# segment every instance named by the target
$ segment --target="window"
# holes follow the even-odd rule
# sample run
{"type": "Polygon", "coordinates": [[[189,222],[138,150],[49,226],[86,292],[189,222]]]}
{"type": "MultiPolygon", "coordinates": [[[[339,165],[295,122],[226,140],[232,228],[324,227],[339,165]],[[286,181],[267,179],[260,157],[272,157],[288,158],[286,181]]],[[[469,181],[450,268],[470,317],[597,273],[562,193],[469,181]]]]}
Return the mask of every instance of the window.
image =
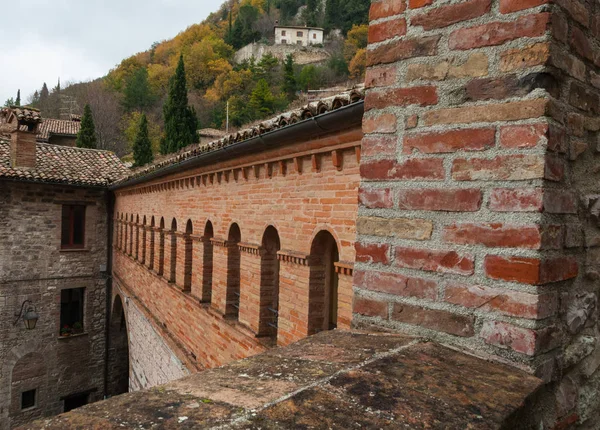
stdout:
{"type": "Polygon", "coordinates": [[[36,391],[34,388],[33,390],[29,390],[21,393],[21,410],[32,408],[36,406],[36,391]]]}
{"type": "Polygon", "coordinates": [[[66,336],[83,332],[83,322],[84,294],[85,288],[75,288],[71,289],[65,289],[61,291],[60,331],[60,336],[66,336]]]}
{"type": "Polygon", "coordinates": [[[303,33],[302,31],[298,31],[297,33],[297,37],[303,37],[303,33]]]}
{"type": "Polygon", "coordinates": [[[286,39],[282,39],[281,43],[283,44],[287,44],[287,40],[286,39]]]}
{"type": "Polygon", "coordinates": [[[316,39],[317,37],[316,33],[313,33],[313,39],[316,39]]]}
{"type": "Polygon", "coordinates": [[[64,398],[64,412],[68,412],[72,410],[88,404],[89,393],[85,393],[83,394],[78,394],[70,396],[64,398]]]}
{"type": "Polygon", "coordinates": [[[301,45],[304,43],[300,40],[298,40],[297,43],[297,45],[301,45]]]}
{"type": "Polygon", "coordinates": [[[84,248],[85,213],[85,206],[81,205],[63,205],[62,210],[62,220],[61,243],[61,248],[84,248]]]}
{"type": "Polygon", "coordinates": [[[285,30],[284,29],[281,33],[281,36],[286,36],[287,35],[285,30]]]}

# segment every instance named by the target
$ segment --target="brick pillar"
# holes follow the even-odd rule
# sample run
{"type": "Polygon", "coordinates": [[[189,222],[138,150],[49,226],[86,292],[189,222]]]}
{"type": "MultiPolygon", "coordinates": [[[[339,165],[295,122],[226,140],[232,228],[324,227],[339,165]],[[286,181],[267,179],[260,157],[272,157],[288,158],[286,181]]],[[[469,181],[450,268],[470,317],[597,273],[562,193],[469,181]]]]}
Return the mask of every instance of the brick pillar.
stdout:
{"type": "Polygon", "coordinates": [[[246,325],[256,334],[262,334],[260,328],[260,306],[261,254],[260,247],[246,244],[240,246],[241,251],[240,290],[240,307],[239,318],[240,322],[246,325]]]}
{"type": "Polygon", "coordinates": [[[352,317],[353,285],[353,264],[351,263],[338,262],[334,264],[338,278],[338,297],[337,320],[337,329],[348,329],[351,327],[352,317]]]}
{"type": "Polygon", "coordinates": [[[163,276],[168,282],[175,283],[175,274],[177,266],[177,262],[176,260],[178,252],[177,251],[177,243],[181,241],[177,237],[177,232],[169,231],[165,231],[164,264],[164,269],[163,276]]]}
{"type": "Polygon", "coordinates": [[[213,246],[213,278],[212,301],[213,307],[225,316],[226,311],[227,279],[227,259],[228,255],[227,242],[221,239],[211,239],[213,246]]]}
{"type": "Polygon", "coordinates": [[[139,223],[135,223],[135,244],[134,249],[135,247],[134,253],[135,259],[139,261],[141,253],[140,252],[140,227],[139,223]]]}
{"type": "Polygon", "coordinates": [[[469,0],[448,2],[384,0],[372,3],[367,60],[367,86],[362,153],[355,284],[354,320],[357,325],[375,325],[422,334],[480,355],[495,356],[543,377],[546,381],[557,380],[556,407],[543,418],[549,427],[573,420],[587,421],[591,418],[590,406],[576,403],[580,390],[591,390],[589,381],[600,364],[600,351],[571,355],[582,348],[582,336],[598,341],[595,311],[600,273],[597,184],[600,120],[600,5],[582,0],[563,1],[469,0]]]}
{"type": "Polygon", "coordinates": [[[191,235],[192,243],[192,258],[193,266],[191,276],[191,294],[204,302],[202,289],[204,269],[203,265],[204,257],[204,238],[201,236],[191,235]]]}
{"type": "MultiPolygon", "coordinates": [[[[188,241],[189,235],[184,233],[177,233],[177,247],[176,260],[175,281],[176,285],[185,290],[189,290],[189,285],[186,289],[185,283],[186,269],[187,271],[186,262],[186,248],[188,241]]],[[[192,268],[190,266],[190,274],[192,268]]]]}
{"type": "Polygon", "coordinates": [[[166,240],[166,232],[160,228],[155,229],[155,240],[156,244],[154,252],[155,259],[154,260],[154,269],[157,274],[162,276],[165,272],[164,271],[165,260],[166,252],[165,254],[166,240]]]}
{"type": "Polygon", "coordinates": [[[141,228],[141,243],[140,260],[141,264],[145,265],[146,264],[147,254],[147,244],[148,228],[145,224],[141,228]]]}
{"type": "Polygon", "coordinates": [[[147,230],[146,241],[147,239],[146,264],[149,270],[153,270],[155,266],[155,256],[157,252],[156,250],[157,236],[157,228],[150,226],[147,230]]]}
{"type": "Polygon", "coordinates": [[[10,148],[11,164],[12,167],[24,168],[27,169],[36,167],[36,132],[32,132],[18,130],[11,133],[11,144],[10,148]]]}
{"type": "Polygon", "coordinates": [[[307,293],[309,289],[310,268],[307,257],[286,255],[280,252],[279,257],[280,262],[279,275],[280,282],[279,287],[279,313],[277,339],[278,346],[285,346],[297,341],[308,336],[308,328],[309,298],[307,293]]]}

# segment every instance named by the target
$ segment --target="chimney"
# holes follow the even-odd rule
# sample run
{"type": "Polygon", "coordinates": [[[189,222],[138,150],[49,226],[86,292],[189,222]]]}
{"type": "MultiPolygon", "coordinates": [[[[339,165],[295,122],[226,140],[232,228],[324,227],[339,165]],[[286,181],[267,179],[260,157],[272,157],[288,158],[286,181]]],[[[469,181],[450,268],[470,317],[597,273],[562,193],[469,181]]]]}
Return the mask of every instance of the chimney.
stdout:
{"type": "Polygon", "coordinates": [[[38,127],[42,120],[39,111],[31,108],[11,107],[8,117],[7,123],[13,125],[13,130],[11,134],[11,166],[14,168],[21,168],[32,169],[36,167],[36,136],[38,131],[38,127]]]}

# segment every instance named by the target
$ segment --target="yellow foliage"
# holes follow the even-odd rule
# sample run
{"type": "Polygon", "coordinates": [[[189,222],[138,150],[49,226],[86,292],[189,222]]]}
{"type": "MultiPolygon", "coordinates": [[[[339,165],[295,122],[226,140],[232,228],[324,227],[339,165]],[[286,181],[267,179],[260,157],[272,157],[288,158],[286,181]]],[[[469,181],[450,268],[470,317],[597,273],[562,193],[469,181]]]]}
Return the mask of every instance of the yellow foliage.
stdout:
{"type": "MultiPolygon", "coordinates": [[[[133,151],[133,147],[139,128],[141,113],[136,111],[124,115],[121,120],[122,122],[122,126],[127,143],[127,147],[129,152],[133,151]]],[[[155,120],[148,116],[148,133],[152,148],[153,153],[159,153],[160,140],[162,132],[155,120]]]]}
{"type": "Polygon", "coordinates": [[[166,66],[162,64],[152,64],[148,66],[148,81],[153,93],[156,94],[164,94],[167,92],[169,80],[171,76],[175,73],[175,67],[171,66],[166,66]]]}
{"type": "Polygon", "coordinates": [[[354,79],[359,78],[364,78],[366,69],[366,49],[359,49],[356,53],[354,57],[349,64],[350,78],[354,79]]]}
{"type": "Polygon", "coordinates": [[[366,49],[368,40],[368,25],[353,25],[352,29],[348,32],[346,41],[344,47],[344,56],[347,61],[351,61],[352,58],[356,56],[357,52],[361,49],[366,49]]]}
{"type": "Polygon", "coordinates": [[[224,101],[228,99],[235,94],[238,94],[242,92],[252,84],[252,72],[249,70],[244,70],[238,71],[232,70],[227,73],[221,74],[216,78],[213,86],[208,90],[205,96],[206,99],[211,102],[224,101]]]}

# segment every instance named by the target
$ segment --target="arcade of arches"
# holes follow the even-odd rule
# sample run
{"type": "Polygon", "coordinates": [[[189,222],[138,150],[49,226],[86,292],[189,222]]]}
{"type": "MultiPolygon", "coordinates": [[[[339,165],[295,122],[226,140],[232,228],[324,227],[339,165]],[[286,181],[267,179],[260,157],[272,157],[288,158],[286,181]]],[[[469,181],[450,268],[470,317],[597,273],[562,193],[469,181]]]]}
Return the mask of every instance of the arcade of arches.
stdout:
{"type": "MultiPolygon", "coordinates": [[[[317,332],[338,327],[349,329],[352,317],[352,281],[359,172],[361,130],[357,127],[333,135],[291,145],[282,150],[248,156],[188,171],[116,190],[113,241],[113,275],[115,291],[149,316],[147,323],[168,342],[173,359],[185,364],[189,371],[216,366],[263,351],[277,345],[286,345],[317,332]]],[[[111,330],[117,337],[111,350],[123,354],[126,341],[121,335],[124,322],[118,318],[123,309],[119,299],[115,299],[111,330]]],[[[140,361],[130,350],[130,374],[144,373],[144,369],[136,369],[140,361]]],[[[110,382],[118,385],[123,379],[116,376],[110,382]]]]}

